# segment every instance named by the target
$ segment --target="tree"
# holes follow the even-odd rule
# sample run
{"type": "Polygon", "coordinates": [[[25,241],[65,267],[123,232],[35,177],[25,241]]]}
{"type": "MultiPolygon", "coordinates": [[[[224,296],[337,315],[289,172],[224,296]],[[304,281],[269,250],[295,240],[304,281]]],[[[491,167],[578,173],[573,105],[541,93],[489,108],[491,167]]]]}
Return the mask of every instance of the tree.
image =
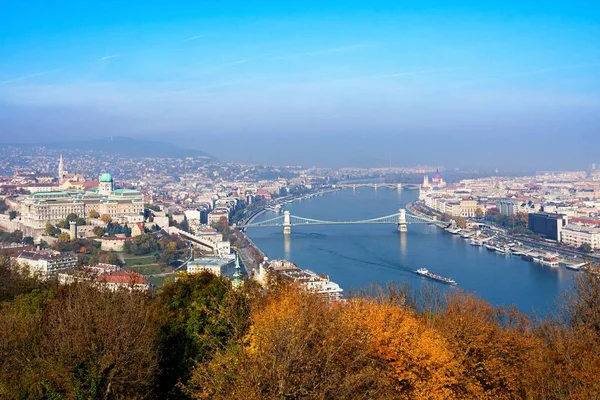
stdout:
{"type": "Polygon", "coordinates": [[[104,229],[102,227],[98,226],[97,226],[93,228],[92,232],[98,237],[102,237],[104,234],[104,229]]]}
{"type": "Polygon", "coordinates": [[[92,209],[88,212],[88,216],[91,218],[92,218],[96,219],[100,217],[100,215],[97,210],[93,209],[92,209]]]}
{"type": "Polygon", "coordinates": [[[248,296],[239,296],[234,294],[227,279],[206,272],[192,275],[183,274],[177,281],[165,284],[159,294],[158,301],[159,310],[158,314],[162,316],[160,331],[161,372],[158,379],[160,394],[159,398],[184,398],[181,384],[187,384],[194,366],[199,362],[207,362],[219,348],[223,348],[234,335],[242,336],[245,332],[249,311],[248,296]]]}
{"type": "Polygon", "coordinates": [[[100,218],[104,223],[108,224],[112,222],[112,218],[107,214],[102,214],[100,218]]]}
{"type": "Polygon", "coordinates": [[[9,212],[9,220],[14,220],[17,216],[17,212],[13,210],[9,212]]]}
{"type": "Polygon", "coordinates": [[[467,224],[467,222],[465,218],[461,216],[457,216],[452,218],[455,220],[457,227],[458,227],[462,229],[466,228],[467,224]]]}
{"type": "Polygon", "coordinates": [[[592,248],[590,244],[588,243],[584,243],[579,246],[579,250],[585,253],[590,253],[592,252],[592,248]]]}
{"type": "Polygon", "coordinates": [[[475,215],[478,219],[479,218],[483,217],[484,213],[482,209],[481,208],[477,208],[475,211],[475,215]]]}
{"type": "Polygon", "coordinates": [[[66,242],[70,241],[70,234],[65,232],[58,234],[58,241],[61,242],[66,242]]]}
{"type": "Polygon", "coordinates": [[[23,238],[23,244],[29,245],[33,245],[34,243],[34,238],[30,236],[27,236],[23,238]]]}

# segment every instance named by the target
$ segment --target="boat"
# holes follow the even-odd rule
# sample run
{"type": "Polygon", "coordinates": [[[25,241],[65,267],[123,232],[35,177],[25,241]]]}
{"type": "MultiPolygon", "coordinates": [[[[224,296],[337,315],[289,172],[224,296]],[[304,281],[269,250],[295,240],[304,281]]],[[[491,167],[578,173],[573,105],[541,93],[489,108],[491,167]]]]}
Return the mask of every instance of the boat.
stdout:
{"type": "Polygon", "coordinates": [[[522,256],[524,253],[520,251],[512,251],[512,255],[517,256],[522,256]]]}
{"type": "Polygon", "coordinates": [[[470,238],[473,234],[470,232],[465,233],[460,235],[462,239],[463,238],[466,239],[470,238]]]}
{"type": "Polygon", "coordinates": [[[482,246],[483,244],[480,240],[472,239],[471,239],[469,243],[471,244],[469,245],[476,246],[482,246]]]}
{"type": "Polygon", "coordinates": [[[510,253],[510,249],[506,247],[502,247],[498,246],[495,250],[497,253],[504,254],[508,254],[510,253]]]}
{"type": "Polygon", "coordinates": [[[456,235],[460,233],[461,229],[457,229],[459,228],[455,229],[447,229],[448,232],[454,235],[456,235]]]}
{"type": "Polygon", "coordinates": [[[486,244],[485,247],[488,251],[496,251],[496,247],[492,244],[486,244]]]}
{"type": "Polygon", "coordinates": [[[554,268],[559,266],[559,261],[557,257],[551,256],[547,256],[542,258],[541,257],[540,264],[541,264],[545,266],[549,266],[554,268]]]}
{"type": "Polygon", "coordinates": [[[415,271],[418,274],[440,282],[452,285],[456,285],[456,281],[450,278],[443,277],[433,273],[429,271],[425,268],[420,268],[415,271]]]}
{"type": "Polygon", "coordinates": [[[578,271],[587,264],[584,262],[585,263],[573,264],[567,264],[565,268],[573,270],[578,271]]]}
{"type": "Polygon", "coordinates": [[[534,261],[534,257],[533,257],[529,255],[523,254],[522,256],[521,254],[521,259],[525,261],[531,262],[534,261]]]}

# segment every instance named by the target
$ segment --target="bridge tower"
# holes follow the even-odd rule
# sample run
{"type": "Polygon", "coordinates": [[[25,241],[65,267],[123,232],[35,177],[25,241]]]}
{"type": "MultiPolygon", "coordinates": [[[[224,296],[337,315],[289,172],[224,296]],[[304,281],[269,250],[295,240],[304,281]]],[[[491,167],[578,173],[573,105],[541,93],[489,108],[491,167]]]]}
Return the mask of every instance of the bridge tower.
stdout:
{"type": "Polygon", "coordinates": [[[284,214],[283,231],[284,235],[288,235],[291,234],[291,222],[290,213],[287,209],[286,211],[285,209],[284,214]]]}
{"type": "Polygon", "coordinates": [[[405,209],[401,209],[399,210],[398,219],[398,231],[401,232],[407,232],[407,226],[406,213],[405,209]]]}

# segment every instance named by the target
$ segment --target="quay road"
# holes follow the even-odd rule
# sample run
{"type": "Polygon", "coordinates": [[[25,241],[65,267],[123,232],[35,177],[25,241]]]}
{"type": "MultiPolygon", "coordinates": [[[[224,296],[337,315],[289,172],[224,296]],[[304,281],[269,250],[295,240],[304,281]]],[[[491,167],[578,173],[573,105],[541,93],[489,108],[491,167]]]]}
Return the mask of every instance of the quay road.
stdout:
{"type": "MultiPolygon", "coordinates": [[[[510,235],[505,229],[495,226],[487,220],[486,225],[508,239],[520,242],[528,246],[533,250],[541,250],[558,254],[568,258],[574,258],[600,264],[600,255],[584,253],[575,248],[565,246],[559,243],[549,242],[541,240],[536,240],[524,235],[510,235]]],[[[426,214],[421,213],[415,209],[414,205],[411,203],[407,205],[407,209],[417,215],[422,215],[428,217],[426,214]]],[[[419,206],[423,206],[420,203],[419,206]]]]}

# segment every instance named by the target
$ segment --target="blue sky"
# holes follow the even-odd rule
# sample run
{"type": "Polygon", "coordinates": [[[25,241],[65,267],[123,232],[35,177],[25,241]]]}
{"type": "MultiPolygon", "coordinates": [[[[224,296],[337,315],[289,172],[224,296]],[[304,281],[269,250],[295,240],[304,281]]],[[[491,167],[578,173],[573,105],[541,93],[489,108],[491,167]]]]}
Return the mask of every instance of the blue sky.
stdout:
{"type": "Polygon", "coordinates": [[[158,2],[9,1],[0,2],[0,142],[13,142],[121,135],[165,140],[204,150],[224,159],[276,164],[359,165],[406,165],[419,163],[508,168],[574,168],[600,161],[600,13],[600,5],[590,2],[451,2],[355,1],[331,2],[301,1],[158,2]]]}

